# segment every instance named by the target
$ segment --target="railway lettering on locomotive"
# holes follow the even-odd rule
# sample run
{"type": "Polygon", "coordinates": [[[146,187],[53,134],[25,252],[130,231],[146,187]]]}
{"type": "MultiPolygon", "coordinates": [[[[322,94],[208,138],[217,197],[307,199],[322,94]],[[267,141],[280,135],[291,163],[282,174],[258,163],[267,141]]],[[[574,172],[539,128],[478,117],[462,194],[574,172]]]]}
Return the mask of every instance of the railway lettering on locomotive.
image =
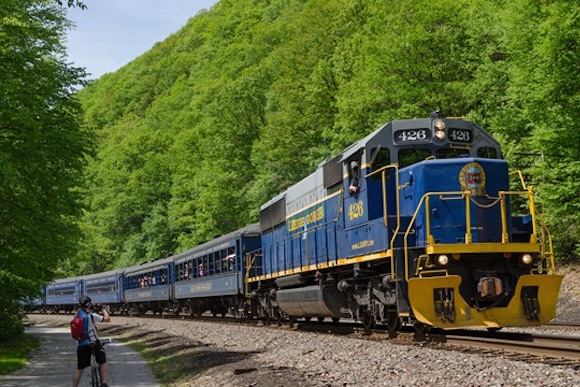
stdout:
{"type": "Polygon", "coordinates": [[[259,224],[253,224],[175,255],[121,270],[58,280],[45,288],[43,305],[48,310],[71,310],[85,293],[119,313],[185,313],[196,316],[207,312],[269,319],[354,318],[369,329],[379,322],[394,332],[404,324],[412,324],[419,330],[431,328],[529,326],[543,324],[555,317],[557,299],[562,279],[556,272],[551,237],[536,207],[533,187],[526,184],[520,171],[510,172],[497,141],[475,123],[459,118],[446,118],[437,112],[427,118],[390,121],[334,157],[321,163],[314,172],[261,206],[259,224]]]}

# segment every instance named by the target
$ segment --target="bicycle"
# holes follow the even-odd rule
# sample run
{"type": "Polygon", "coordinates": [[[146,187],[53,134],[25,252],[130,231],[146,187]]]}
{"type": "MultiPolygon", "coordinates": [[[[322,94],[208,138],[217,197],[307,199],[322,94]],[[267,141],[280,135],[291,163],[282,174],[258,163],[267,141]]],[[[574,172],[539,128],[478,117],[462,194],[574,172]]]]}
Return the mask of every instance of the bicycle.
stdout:
{"type": "MultiPolygon", "coordinates": [[[[95,349],[97,346],[90,343],[92,349],[90,365],[90,371],[89,375],[90,381],[92,387],[101,387],[101,377],[99,369],[99,364],[96,359],[95,349]]],[[[110,343],[112,341],[109,339],[107,340],[99,340],[102,348],[106,343],[110,343]]]]}

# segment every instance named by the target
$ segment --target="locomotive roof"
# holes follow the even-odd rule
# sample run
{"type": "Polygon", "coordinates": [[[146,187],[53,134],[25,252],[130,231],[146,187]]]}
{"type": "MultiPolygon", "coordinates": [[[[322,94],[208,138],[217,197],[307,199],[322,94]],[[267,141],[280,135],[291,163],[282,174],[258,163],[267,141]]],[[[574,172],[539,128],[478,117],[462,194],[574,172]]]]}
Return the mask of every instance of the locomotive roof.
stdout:
{"type": "MultiPolygon", "coordinates": [[[[341,154],[341,162],[347,160],[362,149],[375,146],[375,144],[383,143],[383,144],[392,142],[393,137],[393,133],[399,130],[410,129],[430,128],[435,118],[414,118],[416,119],[394,120],[389,122],[358,141],[345,148],[341,154]]],[[[499,143],[481,128],[471,121],[460,118],[452,117],[454,118],[443,118],[448,127],[461,128],[468,128],[477,130],[479,135],[484,137],[495,144],[499,147],[499,143]]]]}

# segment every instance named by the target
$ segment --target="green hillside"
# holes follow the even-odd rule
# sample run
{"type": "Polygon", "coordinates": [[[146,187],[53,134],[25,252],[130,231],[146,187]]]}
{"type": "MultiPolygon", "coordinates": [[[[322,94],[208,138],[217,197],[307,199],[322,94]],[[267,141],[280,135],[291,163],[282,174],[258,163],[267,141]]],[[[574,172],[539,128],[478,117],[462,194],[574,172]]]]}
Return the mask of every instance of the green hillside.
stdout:
{"type": "Polygon", "coordinates": [[[84,235],[82,252],[69,269],[90,272],[148,261],[179,251],[257,220],[260,204],[314,170],[317,164],[391,119],[428,116],[436,108],[448,116],[466,116],[488,129],[499,139],[511,164],[524,169],[530,183],[536,185],[562,257],[577,257],[579,250],[580,136],[576,135],[580,123],[579,8],[578,1],[496,0],[222,0],[210,10],[193,16],[185,27],[115,73],[108,74],[88,85],[79,96],[85,111],[84,128],[96,132],[98,148],[86,172],[86,211],[81,222],[84,235]]]}

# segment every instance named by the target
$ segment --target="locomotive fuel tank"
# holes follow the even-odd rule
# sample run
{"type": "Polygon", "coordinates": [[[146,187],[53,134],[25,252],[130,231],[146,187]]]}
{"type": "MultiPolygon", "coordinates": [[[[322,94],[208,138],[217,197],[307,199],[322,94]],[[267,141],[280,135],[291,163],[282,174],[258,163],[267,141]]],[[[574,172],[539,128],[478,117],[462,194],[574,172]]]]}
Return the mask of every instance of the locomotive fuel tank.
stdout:
{"type": "Polygon", "coordinates": [[[348,313],[343,312],[347,307],[347,303],[345,298],[335,285],[328,285],[322,286],[314,285],[304,287],[278,290],[276,294],[276,300],[280,309],[290,316],[297,317],[331,317],[335,318],[344,317],[350,317],[348,313]]]}

